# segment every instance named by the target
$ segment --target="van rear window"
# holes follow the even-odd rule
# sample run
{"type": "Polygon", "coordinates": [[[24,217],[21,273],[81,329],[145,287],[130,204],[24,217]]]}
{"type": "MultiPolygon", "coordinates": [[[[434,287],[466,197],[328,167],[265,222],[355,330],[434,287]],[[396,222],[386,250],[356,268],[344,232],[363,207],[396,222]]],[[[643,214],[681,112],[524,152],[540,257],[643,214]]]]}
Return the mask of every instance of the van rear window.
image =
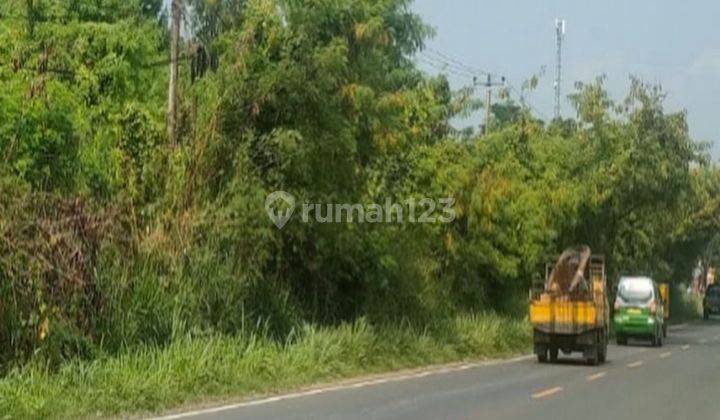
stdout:
{"type": "Polygon", "coordinates": [[[618,289],[618,294],[624,302],[637,303],[646,302],[653,297],[653,286],[651,282],[646,279],[621,279],[618,289]]]}

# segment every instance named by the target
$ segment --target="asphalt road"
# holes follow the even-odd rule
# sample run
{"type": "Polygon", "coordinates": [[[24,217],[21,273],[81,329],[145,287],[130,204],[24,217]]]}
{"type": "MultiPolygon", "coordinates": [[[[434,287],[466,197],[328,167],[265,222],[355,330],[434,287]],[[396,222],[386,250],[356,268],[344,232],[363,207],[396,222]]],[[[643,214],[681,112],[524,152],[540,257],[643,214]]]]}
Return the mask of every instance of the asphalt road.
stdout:
{"type": "Polygon", "coordinates": [[[645,343],[631,341],[628,346],[609,346],[607,363],[597,367],[586,366],[574,355],[561,359],[558,364],[539,364],[531,357],[481,365],[469,365],[422,372],[408,373],[313,390],[176,415],[171,418],[212,420],[225,419],[406,419],[410,420],[465,419],[568,419],[572,420],[641,419],[720,419],[720,320],[671,328],[663,348],[654,348],[645,343]]]}

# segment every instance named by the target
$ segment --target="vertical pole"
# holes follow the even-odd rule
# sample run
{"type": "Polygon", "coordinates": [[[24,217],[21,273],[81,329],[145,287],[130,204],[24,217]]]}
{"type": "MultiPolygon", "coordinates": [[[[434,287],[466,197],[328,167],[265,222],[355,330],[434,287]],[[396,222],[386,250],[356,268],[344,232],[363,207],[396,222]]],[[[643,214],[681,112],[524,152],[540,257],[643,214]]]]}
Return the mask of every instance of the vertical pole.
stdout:
{"type": "Polygon", "coordinates": [[[556,68],[555,91],[555,109],[554,115],[555,119],[561,119],[561,92],[562,70],[562,44],[565,31],[565,21],[560,19],[556,19],[556,49],[557,47],[556,56],[556,68]]]}
{"type": "Polygon", "coordinates": [[[492,91],[491,76],[489,75],[487,76],[486,91],[486,103],[485,130],[485,134],[489,134],[490,129],[491,107],[492,95],[492,91]]]}
{"type": "Polygon", "coordinates": [[[178,138],[177,131],[177,105],[178,65],[178,55],[180,32],[181,10],[181,0],[172,0],[171,7],[171,49],[170,72],[168,107],[168,135],[170,143],[174,146],[177,145],[178,138]]]}

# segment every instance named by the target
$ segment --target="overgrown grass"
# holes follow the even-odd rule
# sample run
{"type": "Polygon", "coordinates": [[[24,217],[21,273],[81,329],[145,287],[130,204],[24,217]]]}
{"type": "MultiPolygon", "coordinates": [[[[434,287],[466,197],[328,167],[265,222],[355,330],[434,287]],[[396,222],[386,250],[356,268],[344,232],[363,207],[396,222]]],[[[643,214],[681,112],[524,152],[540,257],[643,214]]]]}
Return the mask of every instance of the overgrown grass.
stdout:
{"type": "Polygon", "coordinates": [[[377,327],[363,321],[331,328],[308,327],[294,334],[284,344],[259,336],[229,338],[225,337],[179,340],[162,349],[144,348],[115,357],[66,364],[58,372],[50,373],[37,366],[14,371],[0,381],[0,412],[7,418],[68,418],[109,416],[123,414],[157,412],[184,405],[277,392],[321,382],[354,376],[438,363],[505,356],[528,351],[531,339],[530,327],[522,320],[515,320],[492,314],[462,316],[421,328],[404,325],[377,327]]]}
{"type": "Polygon", "coordinates": [[[670,319],[672,323],[678,323],[693,320],[701,319],[703,311],[702,306],[702,297],[692,293],[688,293],[685,285],[679,285],[672,291],[674,292],[670,297],[671,310],[670,313],[670,319]]]}

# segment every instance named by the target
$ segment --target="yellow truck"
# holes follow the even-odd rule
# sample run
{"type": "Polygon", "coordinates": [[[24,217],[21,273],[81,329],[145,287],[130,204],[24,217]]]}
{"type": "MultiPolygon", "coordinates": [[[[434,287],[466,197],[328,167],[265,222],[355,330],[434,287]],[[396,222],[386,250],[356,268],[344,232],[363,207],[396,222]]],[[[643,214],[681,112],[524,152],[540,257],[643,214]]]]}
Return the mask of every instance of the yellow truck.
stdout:
{"type": "Polygon", "coordinates": [[[606,362],[610,318],[607,291],[605,264],[603,256],[592,255],[590,248],[586,246],[567,249],[560,257],[555,265],[546,267],[545,280],[541,287],[534,287],[531,293],[529,317],[533,328],[534,351],[540,363],[556,362],[560,351],[567,355],[573,352],[582,352],[587,364],[594,365],[606,362]]]}

